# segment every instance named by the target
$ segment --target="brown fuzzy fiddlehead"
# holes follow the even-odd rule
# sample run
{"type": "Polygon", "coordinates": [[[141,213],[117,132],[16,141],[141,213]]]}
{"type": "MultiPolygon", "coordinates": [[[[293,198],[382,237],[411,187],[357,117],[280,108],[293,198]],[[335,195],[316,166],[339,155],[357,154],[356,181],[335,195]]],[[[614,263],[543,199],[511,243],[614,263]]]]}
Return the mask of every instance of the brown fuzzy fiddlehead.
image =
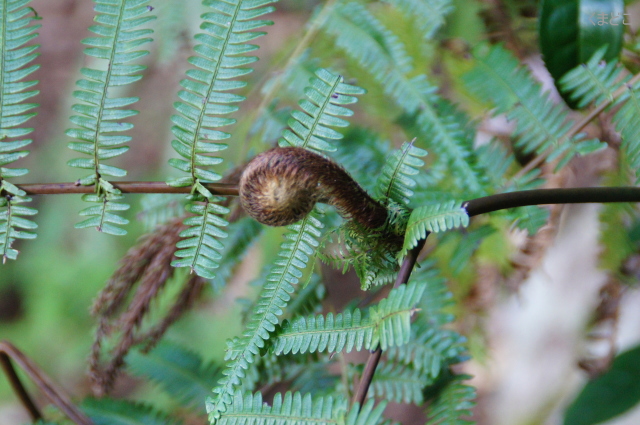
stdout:
{"type": "Polygon", "coordinates": [[[247,213],[261,223],[273,226],[283,226],[297,222],[310,213],[316,202],[326,203],[334,206],[343,217],[354,220],[366,228],[373,229],[382,227],[387,219],[387,210],[383,205],[370,197],[365,190],[361,188],[345,170],[333,161],[303,148],[295,147],[276,147],[260,154],[248,163],[240,180],[239,188],[241,204],[247,213]]]}

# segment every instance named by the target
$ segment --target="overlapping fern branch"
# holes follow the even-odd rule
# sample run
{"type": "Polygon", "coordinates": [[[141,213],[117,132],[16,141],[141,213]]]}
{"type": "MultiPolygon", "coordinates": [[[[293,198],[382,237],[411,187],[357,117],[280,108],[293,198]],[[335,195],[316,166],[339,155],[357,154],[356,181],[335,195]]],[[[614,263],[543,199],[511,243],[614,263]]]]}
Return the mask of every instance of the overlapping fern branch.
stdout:
{"type": "Polygon", "coordinates": [[[349,352],[353,350],[373,349],[379,345],[383,350],[388,347],[402,345],[408,342],[410,334],[410,318],[415,311],[414,304],[421,298],[425,286],[413,284],[402,286],[391,291],[389,295],[376,306],[370,307],[364,315],[360,309],[347,310],[337,314],[329,313],[325,316],[298,317],[290,321],[285,321],[271,343],[273,351],[277,354],[327,352],[334,353],[344,351],[349,352]]]}
{"type": "Polygon", "coordinates": [[[464,77],[465,83],[471,91],[483,99],[489,99],[495,108],[494,114],[507,113],[507,118],[516,122],[515,139],[515,146],[526,154],[533,153],[545,156],[547,162],[558,161],[556,170],[561,168],[577,155],[584,155],[604,148],[605,144],[596,139],[585,139],[584,133],[574,134],[570,131],[573,123],[568,117],[568,108],[560,104],[553,103],[548,94],[543,93],[541,86],[508,50],[498,45],[494,46],[481,45],[474,50],[475,65],[464,77]]]}
{"type": "MultiPolygon", "coordinates": [[[[489,192],[488,183],[474,153],[472,145],[473,140],[467,129],[468,119],[454,107],[435,93],[437,88],[428,82],[426,75],[417,73],[411,64],[412,60],[401,40],[364,6],[358,3],[337,4],[325,25],[326,32],[335,38],[336,45],[357,62],[364,71],[370,73],[389,97],[401,110],[405,118],[402,123],[412,123],[406,128],[453,169],[452,174],[457,183],[451,187],[458,191],[464,190],[466,195],[481,195],[489,192]]],[[[447,2],[439,2],[438,7],[428,13],[441,14],[439,19],[432,15],[432,19],[441,20],[449,9],[447,2]]],[[[431,31],[427,31],[424,36],[429,39],[431,31]]],[[[412,7],[420,7],[416,2],[412,2],[412,7]]],[[[402,9],[410,12],[409,6],[402,9]]]]}
{"type": "MultiPolygon", "coordinates": [[[[268,274],[242,336],[228,342],[229,347],[225,359],[227,363],[223,373],[224,377],[213,390],[214,396],[207,401],[207,409],[210,421],[214,423],[225,417],[225,413],[233,403],[235,390],[242,383],[247,371],[255,361],[257,355],[271,336],[294,290],[294,285],[298,284],[319,243],[320,232],[323,226],[317,213],[313,212],[298,223],[287,227],[288,231],[284,236],[287,241],[281,245],[281,252],[268,274]]],[[[350,116],[352,112],[342,105],[354,103],[357,99],[352,95],[363,93],[362,89],[342,82],[343,78],[323,69],[319,69],[311,80],[311,85],[305,91],[306,99],[299,103],[305,112],[296,111],[289,122],[290,130],[286,130],[279,143],[283,145],[291,145],[313,150],[331,150],[336,148],[326,139],[338,139],[342,136],[328,126],[344,127],[349,123],[338,116],[350,116]]]]}
{"type": "Polygon", "coordinates": [[[88,29],[99,36],[84,39],[83,44],[88,45],[84,52],[105,65],[100,68],[81,68],[83,78],[77,81],[78,90],[73,92],[74,97],[81,102],[73,105],[72,110],[79,115],[70,116],[70,121],[78,127],[67,129],[66,134],[77,140],[67,144],[70,149],[89,156],[70,160],[68,166],[91,170],[90,174],[79,179],[78,184],[96,186],[96,194],[83,196],[84,200],[96,205],[83,209],[79,215],[90,217],[76,224],[76,228],[96,227],[100,231],[116,235],[124,235],[127,231],[117,226],[127,224],[128,220],[119,216],[113,212],[129,209],[128,203],[116,202],[122,198],[120,192],[102,176],[122,177],[126,175],[126,170],[103,163],[107,160],[120,155],[130,149],[125,144],[131,140],[130,136],[117,134],[131,129],[133,125],[122,120],[139,113],[126,107],[138,101],[138,97],[115,97],[114,92],[118,87],[130,84],[142,78],[141,71],[146,68],[141,65],[132,65],[128,63],[147,55],[148,51],[137,49],[142,45],[151,41],[152,30],[138,28],[153,19],[147,6],[148,0],[96,0],[95,10],[97,14],[94,19],[98,23],[88,29]]]}
{"type": "Polygon", "coordinates": [[[372,400],[368,402],[360,409],[360,405],[354,405],[348,410],[345,399],[337,400],[330,396],[312,398],[310,394],[293,393],[287,392],[284,396],[280,393],[275,395],[271,407],[263,402],[261,393],[243,393],[239,391],[234,394],[233,404],[227,415],[222,418],[219,423],[226,425],[251,424],[256,425],[315,425],[319,424],[334,425],[379,425],[383,420],[382,413],[386,405],[385,401],[375,406],[372,400]]]}
{"type": "Polygon", "coordinates": [[[635,173],[636,178],[635,183],[639,184],[640,180],[640,124],[637,118],[640,114],[640,83],[637,76],[633,78],[619,62],[614,60],[609,63],[603,63],[602,58],[607,48],[598,50],[586,64],[577,67],[566,74],[560,81],[562,89],[570,94],[571,98],[576,100],[580,108],[592,104],[596,107],[605,103],[610,104],[609,109],[618,109],[613,116],[613,122],[622,139],[622,148],[627,162],[631,171],[635,173]]]}
{"type": "Polygon", "coordinates": [[[256,61],[258,57],[245,55],[259,47],[248,42],[266,34],[255,30],[273,22],[257,18],[275,10],[270,4],[275,0],[204,0],[204,4],[214,10],[202,15],[201,32],[194,37],[200,43],[193,48],[198,55],[190,57],[189,61],[195,68],[186,71],[188,77],[180,82],[183,89],[178,94],[180,100],[174,104],[178,114],[172,117],[174,139],[171,144],[180,157],[171,159],[169,164],[188,175],[170,180],[166,184],[179,187],[192,186],[192,203],[186,209],[197,216],[184,222],[191,227],[183,232],[184,239],[178,243],[177,260],[172,263],[176,267],[188,267],[199,275],[208,278],[214,278],[222,246],[216,239],[227,236],[221,229],[228,223],[218,216],[226,214],[229,210],[216,204],[217,200],[202,184],[219,180],[221,176],[207,168],[222,162],[222,158],[214,155],[228,147],[219,141],[229,138],[230,134],[218,129],[233,124],[236,120],[223,116],[239,110],[237,105],[245,97],[229,92],[246,86],[246,82],[236,79],[251,72],[246,66],[256,61]]]}
{"type": "Polygon", "coordinates": [[[27,174],[28,170],[24,168],[9,168],[8,165],[28,155],[29,151],[22,149],[31,143],[30,139],[23,138],[34,130],[22,126],[36,114],[30,111],[39,105],[24,102],[37,94],[38,90],[27,90],[37,84],[35,80],[23,81],[40,66],[36,65],[28,65],[39,55],[35,52],[39,45],[24,46],[38,35],[35,31],[41,26],[30,24],[34,19],[33,10],[27,6],[30,0],[1,0],[0,5],[0,76],[0,233],[0,253],[3,263],[8,259],[16,259],[19,251],[12,247],[16,239],[32,239],[37,235],[31,231],[37,227],[36,223],[24,217],[36,214],[35,209],[19,205],[30,201],[24,192],[11,183],[7,179],[27,174]]]}

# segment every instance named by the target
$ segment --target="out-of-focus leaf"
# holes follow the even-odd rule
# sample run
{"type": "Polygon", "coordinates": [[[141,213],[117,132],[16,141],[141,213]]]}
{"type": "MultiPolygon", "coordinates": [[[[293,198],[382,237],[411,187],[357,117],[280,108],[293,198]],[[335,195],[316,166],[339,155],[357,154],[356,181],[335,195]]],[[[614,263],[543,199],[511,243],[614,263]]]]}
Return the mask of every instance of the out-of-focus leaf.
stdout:
{"type": "Polygon", "coordinates": [[[617,356],[608,372],[589,382],[567,410],[565,416],[564,425],[590,425],[600,423],[619,415],[630,409],[640,401],[640,345],[617,356]]]}

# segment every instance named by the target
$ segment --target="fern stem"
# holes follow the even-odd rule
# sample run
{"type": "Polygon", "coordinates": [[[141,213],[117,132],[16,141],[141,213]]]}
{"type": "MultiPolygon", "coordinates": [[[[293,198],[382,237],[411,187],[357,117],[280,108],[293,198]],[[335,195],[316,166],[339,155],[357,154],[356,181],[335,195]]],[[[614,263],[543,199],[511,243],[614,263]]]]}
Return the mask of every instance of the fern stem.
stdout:
{"type": "MultiPolygon", "coordinates": [[[[594,119],[599,115],[619,97],[632,87],[640,80],[640,73],[637,74],[614,92],[611,98],[605,100],[595,108],[580,121],[575,124],[565,135],[564,140],[569,140],[581,131],[594,119]]],[[[516,180],[525,175],[543,162],[551,152],[551,150],[547,150],[547,151],[539,155],[531,161],[515,175],[513,179],[516,180]]]]}
{"type": "MultiPolygon", "coordinates": [[[[96,192],[94,186],[83,186],[73,182],[67,183],[41,183],[16,185],[30,195],[71,194],[88,194],[96,192]]],[[[162,193],[189,194],[191,191],[191,187],[175,187],[169,186],[163,181],[150,182],[138,181],[122,182],[112,183],[114,187],[124,193],[162,193]]],[[[214,183],[203,184],[213,195],[230,196],[238,196],[238,188],[236,184],[214,183]]]]}
{"type": "Polygon", "coordinates": [[[42,415],[19,378],[11,362],[9,355],[0,348],[0,366],[6,375],[11,387],[18,397],[25,410],[27,410],[33,423],[42,419],[42,415]]]}
{"type": "Polygon", "coordinates": [[[598,188],[542,189],[503,193],[475,199],[464,202],[462,206],[470,217],[481,214],[499,210],[524,206],[554,204],[597,203],[640,202],[640,188],[634,187],[600,187],[598,188]]]}
{"type": "MultiPolygon", "coordinates": [[[[23,392],[23,396],[29,398],[29,396],[14,370],[11,360],[19,366],[30,379],[34,382],[37,387],[47,398],[54,405],[77,425],[91,425],[95,424],[85,414],[72,403],[70,397],[60,388],[54,384],[51,380],[36,364],[17,348],[7,341],[0,341],[0,362],[7,375],[11,377],[12,375],[18,380],[11,382],[22,388],[22,392],[16,387],[13,388],[19,393],[23,392]]],[[[34,412],[29,407],[30,415],[37,414],[38,417],[33,421],[42,417],[38,410],[34,405],[34,412]]]]}
{"type": "MultiPolygon", "coordinates": [[[[362,407],[369,389],[373,380],[374,375],[382,354],[382,349],[378,346],[375,351],[371,352],[364,369],[353,400],[353,404],[358,403],[362,407]]],[[[426,237],[420,240],[416,246],[410,250],[404,259],[393,287],[396,288],[407,283],[411,273],[417,261],[418,256],[425,244],[428,233],[426,237]]]]}

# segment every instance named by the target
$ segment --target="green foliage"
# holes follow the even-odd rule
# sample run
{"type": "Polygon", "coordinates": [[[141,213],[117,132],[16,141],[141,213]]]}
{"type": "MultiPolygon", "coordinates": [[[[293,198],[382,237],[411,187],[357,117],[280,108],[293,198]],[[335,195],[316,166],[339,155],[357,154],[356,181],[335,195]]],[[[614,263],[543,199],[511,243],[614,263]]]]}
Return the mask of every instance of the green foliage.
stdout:
{"type": "Polygon", "coordinates": [[[405,241],[399,256],[402,257],[411,249],[417,245],[419,240],[426,238],[428,233],[432,233],[443,232],[458,227],[466,227],[470,221],[466,211],[458,201],[453,201],[432,205],[426,205],[419,207],[412,211],[408,221],[405,236],[405,241]]]}
{"type": "Polygon", "coordinates": [[[2,62],[0,73],[0,197],[0,254],[4,263],[8,259],[17,259],[18,251],[12,246],[15,239],[31,239],[36,237],[35,233],[19,229],[34,229],[38,226],[30,220],[19,217],[23,215],[32,215],[36,213],[35,209],[16,205],[30,201],[24,192],[12,184],[6,179],[26,175],[29,171],[24,168],[8,168],[7,165],[27,156],[29,152],[22,149],[33,141],[22,138],[33,131],[32,127],[23,129],[22,125],[37,114],[29,111],[39,106],[33,103],[25,103],[26,100],[38,94],[38,90],[26,90],[36,85],[37,81],[22,81],[37,69],[38,65],[26,66],[38,56],[35,52],[39,45],[24,45],[37,36],[35,32],[41,25],[31,25],[33,10],[26,6],[30,0],[2,0],[0,4],[0,55],[2,62]]]}
{"type": "Polygon", "coordinates": [[[84,411],[96,425],[179,425],[178,421],[156,410],[150,406],[126,401],[103,398],[104,399],[86,399],[81,406],[84,411]]]}
{"type": "Polygon", "coordinates": [[[535,81],[530,74],[515,58],[510,52],[500,46],[481,45],[474,50],[475,66],[464,77],[468,89],[483,99],[490,99],[496,114],[506,113],[508,120],[516,120],[516,129],[514,133],[516,139],[515,146],[525,154],[535,153],[540,155],[545,154],[547,162],[558,160],[556,170],[567,164],[575,156],[594,152],[607,146],[596,139],[585,140],[585,135],[581,133],[575,135],[570,132],[573,122],[568,119],[568,110],[561,105],[553,103],[547,94],[543,94],[540,84],[535,81]]]}
{"type": "Polygon", "coordinates": [[[178,249],[174,255],[179,258],[172,262],[173,267],[190,267],[192,271],[203,277],[210,279],[215,277],[213,270],[219,266],[218,260],[222,258],[220,253],[224,247],[217,239],[228,236],[221,228],[227,226],[228,222],[219,216],[230,212],[225,208],[208,199],[206,199],[199,203],[189,203],[185,209],[194,216],[185,219],[184,224],[191,227],[181,232],[180,235],[183,239],[176,245],[178,249]]]}
{"type": "Polygon", "coordinates": [[[416,182],[412,177],[420,173],[420,168],[424,166],[424,161],[419,158],[426,156],[427,152],[410,144],[405,142],[400,150],[396,150],[387,160],[378,179],[377,190],[377,194],[378,198],[386,201],[392,201],[401,205],[408,206],[414,193],[412,188],[416,186],[416,182]]]}
{"type": "Polygon", "coordinates": [[[471,417],[471,409],[475,404],[473,401],[476,395],[473,387],[463,384],[462,381],[471,377],[464,375],[453,376],[452,380],[430,405],[428,413],[429,419],[426,425],[470,425],[475,422],[465,418],[471,417]]]}
{"type": "Polygon", "coordinates": [[[228,210],[216,204],[216,200],[202,183],[218,181],[222,176],[205,168],[221,163],[223,159],[214,155],[228,146],[218,141],[229,138],[230,134],[218,129],[235,123],[234,119],[222,117],[238,110],[235,104],[243,101],[245,97],[228,92],[246,86],[246,82],[236,79],[253,71],[244,67],[256,61],[257,57],[245,55],[259,47],[248,43],[266,33],[252,30],[273,24],[271,21],[255,19],[274,10],[273,6],[267,6],[275,0],[244,1],[240,0],[229,1],[208,0],[203,3],[214,10],[202,15],[201,29],[205,32],[196,35],[195,39],[200,43],[193,50],[200,55],[190,57],[188,62],[196,68],[187,71],[187,78],[180,83],[183,88],[178,94],[180,100],[174,104],[179,115],[172,115],[174,139],[171,144],[174,149],[182,158],[173,158],[168,163],[189,175],[169,180],[168,185],[177,187],[192,186],[192,200],[204,204],[194,203],[187,205],[187,210],[199,217],[185,220],[185,224],[193,226],[181,234],[184,240],[178,243],[176,255],[179,259],[173,262],[174,267],[188,267],[199,275],[211,279],[216,274],[212,271],[218,267],[222,244],[215,239],[227,236],[220,228],[228,224],[214,214],[226,214],[228,210]]]}
{"type": "MultiPolygon", "coordinates": [[[[336,45],[342,49],[380,84],[385,93],[401,110],[405,116],[405,129],[427,144],[429,150],[436,153],[454,170],[453,177],[456,181],[458,190],[465,188],[465,193],[481,194],[487,191],[486,182],[472,149],[472,142],[466,130],[469,120],[454,107],[442,99],[435,93],[436,87],[429,83],[426,75],[416,73],[412,65],[406,47],[398,37],[361,4],[352,2],[336,6],[325,23],[325,30],[334,37],[336,45]]],[[[430,16],[430,22],[441,20],[449,9],[448,2],[438,2],[430,16]]]]}
{"type": "Polygon", "coordinates": [[[178,401],[186,407],[195,407],[203,410],[204,403],[212,388],[220,377],[220,367],[212,363],[205,364],[199,355],[173,343],[163,342],[148,353],[143,354],[138,351],[131,352],[127,359],[131,371],[135,374],[158,384],[173,398],[178,401]]]}
{"type": "Polygon", "coordinates": [[[105,164],[105,160],[118,156],[129,150],[124,144],[130,141],[131,137],[117,134],[131,129],[134,125],[121,121],[139,112],[124,108],[138,101],[138,97],[115,97],[113,91],[118,87],[130,84],[143,78],[140,73],[146,67],[127,64],[146,55],[148,51],[136,49],[151,40],[152,29],[137,29],[155,17],[142,15],[149,13],[148,0],[96,0],[96,24],[88,29],[99,36],[84,39],[83,44],[90,46],[84,50],[85,54],[105,63],[103,69],[82,68],[81,72],[84,78],[77,81],[78,90],[73,93],[74,97],[83,103],[73,104],[72,109],[77,115],[70,116],[70,121],[78,127],[66,130],[66,134],[77,140],[68,144],[70,149],[89,156],[89,158],[74,158],[67,163],[70,167],[92,170],[90,174],[79,179],[79,184],[96,186],[96,196],[86,196],[84,200],[98,205],[82,210],[80,214],[89,218],[77,224],[77,228],[95,227],[100,231],[116,235],[123,235],[127,232],[115,225],[127,224],[128,220],[119,217],[112,212],[125,209],[122,203],[114,202],[121,199],[120,192],[101,176],[124,177],[126,173],[125,169],[105,164]]]}
{"type": "Polygon", "coordinates": [[[15,196],[9,199],[5,197],[0,198],[0,251],[2,254],[2,260],[4,264],[7,259],[15,260],[20,252],[11,246],[16,239],[33,239],[37,235],[29,230],[37,228],[37,224],[31,220],[23,217],[37,214],[37,210],[19,204],[30,202],[31,198],[20,196],[15,196]]]}
{"type": "Polygon", "coordinates": [[[344,401],[336,401],[331,397],[323,397],[313,398],[308,394],[294,393],[288,392],[283,396],[279,393],[275,395],[272,405],[264,404],[260,393],[250,394],[243,394],[239,391],[235,393],[233,403],[228,415],[224,416],[219,423],[226,425],[246,424],[251,425],[263,425],[267,423],[277,425],[292,425],[296,424],[305,425],[321,424],[350,425],[376,425],[380,423],[381,415],[386,403],[381,403],[374,408],[373,402],[366,402],[361,411],[356,403],[348,412],[344,401]]]}
{"type": "Polygon", "coordinates": [[[375,397],[391,401],[397,403],[411,403],[419,405],[424,402],[423,393],[424,388],[432,382],[427,375],[418,370],[391,363],[381,362],[378,366],[371,386],[368,393],[368,397],[375,397]]]}
{"type": "Polygon", "coordinates": [[[283,311],[290,299],[290,295],[294,290],[293,285],[298,284],[309,261],[318,245],[318,240],[322,226],[316,215],[312,213],[297,224],[288,226],[289,232],[285,234],[286,242],[281,245],[281,250],[267,277],[256,306],[241,337],[229,342],[229,348],[225,357],[227,364],[223,373],[224,377],[213,390],[215,394],[207,403],[210,420],[217,420],[232,402],[232,397],[241,380],[245,375],[245,371],[254,361],[256,356],[264,346],[278,323],[278,316],[282,315],[283,311]]]}
{"type": "Polygon", "coordinates": [[[386,351],[387,360],[406,365],[432,379],[438,378],[443,368],[449,364],[458,363],[466,349],[465,345],[466,339],[454,331],[432,327],[420,326],[414,326],[414,331],[410,342],[402,346],[395,346],[386,351]]]}
{"type": "Polygon", "coordinates": [[[640,355],[640,346],[636,346],[618,355],[614,360],[609,370],[602,375],[587,383],[582,391],[565,412],[564,425],[590,425],[607,421],[627,411],[640,402],[640,363],[638,359],[640,355]]]}
{"type": "Polygon", "coordinates": [[[342,138],[341,134],[328,127],[348,127],[348,122],[339,116],[349,117],[354,113],[343,105],[354,104],[358,99],[353,95],[360,95],[365,93],[362,88],[344,83],[341,76],[335,75],[324,69],[320,69],[315,72],[315,77],[311,79],[310,84],[304,91],[307,98],[299,102],[300,107],[305,111],[292,110],[288,123],[289,129],[284,130],[283,136],[278,142],[280,146],[292,146],[303,147],[311,150],[332,152],[337,149],[335,145],[327,140],[338,140],[342,138]]]}
{"type": "Polygon", "coordinates": [[[204,168],[221,163],[221,158],[209,155],[224,150],[227,146],[217,141],[228,139],[230,134],[217,129],[236,123],[234,119],[219,117],[237,111],[239,107],[232,105],[242,101],[245,97],[227,92],[244,87],[247,82],[234,80],[253,71],[243,67],[256,61],[257,57],[244,55],[259,48],[247,42],[266,34],[262,32],[251,31],[267,25],[272,25],[271,21],[255,19],[274,10],[273,6],[267,6],[275,0],[247,1],[238,0],[230,1],[206,0],[204,4],[214,10],[202,15],[203,22],[200,27],[204,32],[196,35],[195,39],[202,44],[195,45],[194,51],[200,55],[189,57],[189,63],[196,68],[187,71],[188,78],[181,81],[182,90],[177,94],[181,100],[173,104],[179,114],[172,116],[173,123],[172,132],[176,138],[171,143],[174,149],[182,158],[171,159],[170,164],[175,168],[188,174],[188,176],[167,181],[170,186],[193,186],[196,192],[206,198],[211,198],[211,193],[200,183],[220,180],[220,175],[204,168]]]}
{"type": "Polygon", "coordinates": [[[594,52],[604,46],[606,53],[606,60],[612,60],[617,58],[622,48],[624,32],[623,20],[624,6],[624,0],[545,0],[539,3],[539,27],[540,49],[547,67],[557,86],[560,79],[569,71],[590,58],[594,52]],[[604,17],[604,24],[600,22],[600,17],[604,17]]]}
{"type": "Polygon", "coordinates": [[[410,319],[415,310],[413,306],[420,297],[424,289],[421,285],[412,284],[394,288],[387,297],[376,306],[370,307],[364,317],[360,309],[347,310],[334,316],[331,312],[325,316],[321,315],[306,317],[299,317],[291,321],[283,321],[282,329],[277,332],[273,340],[273,350],[276,354],[325,352],[334,353],[344,351],[349,352],[353,350],[372,349],[379,345],[383,349],[394,346],[406,344],[410,334],[410,319]]]}
{"type": "Polygon", "coordinates": [[[630,168],[636,175],[636,183],[640,182],[640,174],[636,171],[640,169],[640,124],[637,118],[640,113],[640,86],[639,82],[629,83],[631,77],[619,63],[615,60],[608,63],[603,62],[605,50],[600,48],[589,60],[584,66],[578,67],[567,73],[560,82],[562,87],[581,108],[589,104],[599,105],[606,101],[612,102],[608,109],[616,110],[613,119],[616,129],[622,137],[622,146],[625,156],[630,168]]]}

